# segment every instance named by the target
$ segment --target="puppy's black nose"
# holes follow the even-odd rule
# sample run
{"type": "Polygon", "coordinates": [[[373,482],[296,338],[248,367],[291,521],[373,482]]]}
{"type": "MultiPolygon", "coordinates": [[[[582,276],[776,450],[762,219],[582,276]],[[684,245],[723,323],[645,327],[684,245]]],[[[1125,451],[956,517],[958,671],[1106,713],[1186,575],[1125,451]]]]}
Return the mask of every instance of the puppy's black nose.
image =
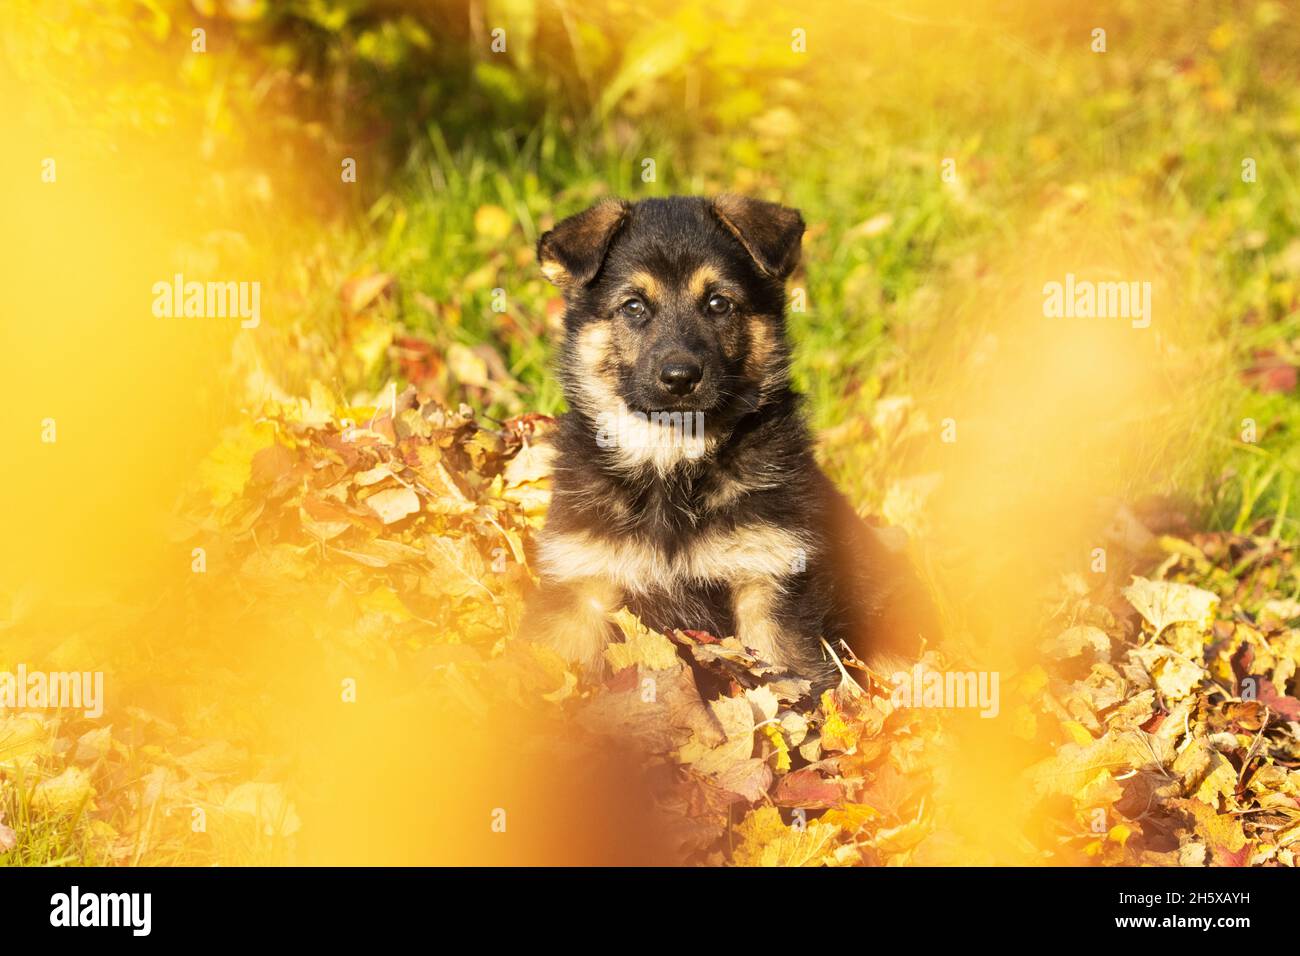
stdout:
{"type": "Polygon", "coordinates": [[[659,374],[660,381],[668,392],[674,395],[683,396],[692,392],[701,380],[703,373],[701,366],[693,360],[687,359],[675,359],[663,364],[659,374]]]}

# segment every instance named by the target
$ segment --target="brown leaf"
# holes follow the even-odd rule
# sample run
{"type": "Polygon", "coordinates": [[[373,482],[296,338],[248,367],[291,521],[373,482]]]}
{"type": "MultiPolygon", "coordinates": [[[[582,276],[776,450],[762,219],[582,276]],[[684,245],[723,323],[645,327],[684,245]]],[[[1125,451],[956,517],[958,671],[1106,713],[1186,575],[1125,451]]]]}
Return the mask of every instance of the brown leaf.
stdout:
{"type": "Polygon", "coordinates": [[[385,293],[393,288],[395,280],[392,275],[380,272],[347,280],[341,288],[340,296],[346,309],[353,314],[359,313],[385,293]]]}
{"type": "Polygon", "coordinates": [[[845,797],[844,789],[841,783],[823,778],[815,770],[804,768],[785,775],[780,778],[773,795],[773,801],[782,806],[809,808],[826,808],[842,802],[845,797]]]}

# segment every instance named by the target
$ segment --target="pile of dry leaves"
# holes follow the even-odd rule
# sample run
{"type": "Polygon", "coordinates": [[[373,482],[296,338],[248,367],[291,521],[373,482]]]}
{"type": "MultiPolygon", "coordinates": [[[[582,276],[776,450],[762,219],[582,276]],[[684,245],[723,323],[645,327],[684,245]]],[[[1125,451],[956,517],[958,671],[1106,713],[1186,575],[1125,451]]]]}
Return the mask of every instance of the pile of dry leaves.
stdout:
{"type": "Polygon", "coordinates": [[[1077,579],[1067,580],[1063,630],[1042,645],[1043,662],[1020,676],[1021,710],[1020,727],[1028,737],[1043,735],[1066,741],[1027,773],[1027,799],[1055,806],[1058,824],[1042,841],[1060,862],[1169,865],[1296,865],[1300,841],[1300,700],[1293,695],[1300,658],[1295,550],[1272,539],[1223,534],[1160,539],[1166,558],[1151,574],[1099,597],[1077,579]]]}
{"type": "MultiPolygon", "coordinates": [[[[246,560],[291,566],[306,560],[346,566],[359,591],[381,586],[402,609],[387,637],[475,648],[475,661],[510,661],[512,692],[533,693],[558,710],[577,734],[637,741],[648,762],[661,765],[655,799],[684,859],[708,863],[866,865],[958,862],[934,792],[953,747],[947,711],[895,706],[888,682],[843,654],[847,679],[837,692],[811,700],[807,685],[778,672],[732,638],[688,631],[651,633],[625,610],[615,620],[625,639],[607,648],[608,679],[589,687],[545,649],[511,646],[528,573],[527,546],[544,513],[547,497],[546,419],[532,415],[484,428],[467,413],[418,404],[410,392],[378,408],[326,410],[322,401],[277,410],[256,424],[266,442],[247,459],[247,479],[221,508],[221,523],[231,535],[264,528],[246,560]]],[[[1277,596],[1295,591],[1294,551],[1270,539],[1206,535],[1187,540],[1160,539],[1168,558],[1147,577],[1098,587],[1067,577],[1052,636],[1031,664],[1002,681],[1013,699],[1002,706],[1008,744],[1030,754],[1019,790],[1026,827],[1020,852],[1050,863],[1292,864],[1300,829],[1300,701],[1289,694],[1300,657],[1299,604],[1277,596]]],[[[456,656],[458,680],[502,682],[502,672],[469,669],[456,656]]]]}
{"type": "Polygon", "coordinates": [[[194,506],[180,535],[194,542],[214,535],[232,548],[229,558],[251,582],[285,575],[302,578],[326,565],[355,593],[365,593],[375,609],[390,608],[393,619],[408,624],[411,638],[471,643],[499,638],[515,627],[526,575],[525,540],[545,512],[547,463],[534,434],[551,420],[539,415],[518,416],[498,428],[480,427],[466,406],[455,412],[430,403],[420,406],[410,390],[377,406],[338,407],[320,390],[308,401],[266,404],[259,416],[231,429],[204,469],[202,500],[194,506]]]}
{"type": "MultiPolygon", "coordinates": [[[[887,675],[873,674],[841,648],[845,682],[819,698],[728,635],[650,631],[625,610],[614,617],[623,639],[606,648],[607,676],[598,686],[586,683],[551,651],[513,640],[532,575],[527,557],[549,500],[548,418],[531,414],[495,424],[418,399],[412,391],[349,408],[318,389],[309,400],[270,403],[229,432],[205,462],[196,499],[184,507],[176,538],[207,562],[230,570],[209,587],[277,619],[300,615],[304,591],[342,626],[320,641],[420,676],[418,692],[477,708],[525,704],[545,709],[566,747],[634,744],[647,771],[657,827],[683,862],[737,865],[889,865],[1032,861],[1073,864],[1295,865],[1300,839],[1300,700],[1296,699],[1300,612],[1295,550],[1271,538],[1221,534],[1157,539],[1164,560],[1129,582],[1066,577],[1042,632],[1050,637],[1001,681],[1000,717],[980,739],[1019,759],[1010,798],[993,812],[1019,829],[1004,852],[962,844],[971,834],[954,829],[954,766],[967,738],[952,711],[895,704],[887,675]]],[[[129,732],[86,721],[53,734],[36,722],[27,727],[30,749],[59,749],[57,762],[46,761],[34,813],[79,812],[91,794],[135,820],[206,807],[246,816],[265,834],[289,837],[299,829],[290,768],[138,711],[129,732]],[[152,754],[143,786],[125,752],[152,754]]],[[[150,833],[117,833],[102,814],[92,821],[121,863],[141,859],[150,833]]],[[[279,652],[288,668],[304,651],[287,640],[279,652]]],[[[951,662],[932,649],[924,664],[934,671],[951,662]]],[[[534,746],[525,728],[502,748],[534,746]]],[[[0,824],[0,851],[13,833],[0,824]]],[[[12,777],[12,751],[0,771],[12,777]]]]}

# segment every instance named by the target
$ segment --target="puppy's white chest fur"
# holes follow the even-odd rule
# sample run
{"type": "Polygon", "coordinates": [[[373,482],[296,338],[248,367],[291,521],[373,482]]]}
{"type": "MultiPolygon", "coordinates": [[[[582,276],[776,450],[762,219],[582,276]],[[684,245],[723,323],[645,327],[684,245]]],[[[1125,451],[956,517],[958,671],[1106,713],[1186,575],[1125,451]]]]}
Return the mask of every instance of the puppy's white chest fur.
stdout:
{"type": "Polygon", "coordinates": [[[671,552],[634,537],[599,537],[588,532],[543,534],[538,548],[542,574],[556,580],[604,579],[628,593],[671,591],[684,585],[715,582],[733,585],[762,580],[777,582],[804,569],[809,559],[806,542],[798,534],[765,524],[757,524],[724,531],[704,531],[671,552]]]}

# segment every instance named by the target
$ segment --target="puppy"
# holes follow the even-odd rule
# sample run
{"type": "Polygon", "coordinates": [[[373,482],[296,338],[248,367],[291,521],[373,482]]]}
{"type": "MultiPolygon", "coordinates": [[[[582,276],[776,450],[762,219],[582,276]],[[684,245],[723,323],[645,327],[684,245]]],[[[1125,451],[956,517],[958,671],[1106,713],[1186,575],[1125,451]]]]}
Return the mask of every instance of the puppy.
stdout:
{"type": "Polygon", "coordinates": [[[933,609],[912,568],[866,525],[818,468],[799,398],[790,385],[784,284],[798,263],[804,224],[798,211],[765,201],[726,196],[606,201],[563,221],[539,239],[540,269],[562,292],[566,305],[559,368],[569,409],[557,427],[553,499],[536,551],[542,582],[526,610],[525,632],[597,675],[611,630],[607,616],[625,604],[651,629],[700,629],[721,636],[734,635],[762,659],[812,683],[815,692],[838,683],[838,666],[827,648],[844,639],[859,656],[908,655],[937,633],[933,609]]]}

